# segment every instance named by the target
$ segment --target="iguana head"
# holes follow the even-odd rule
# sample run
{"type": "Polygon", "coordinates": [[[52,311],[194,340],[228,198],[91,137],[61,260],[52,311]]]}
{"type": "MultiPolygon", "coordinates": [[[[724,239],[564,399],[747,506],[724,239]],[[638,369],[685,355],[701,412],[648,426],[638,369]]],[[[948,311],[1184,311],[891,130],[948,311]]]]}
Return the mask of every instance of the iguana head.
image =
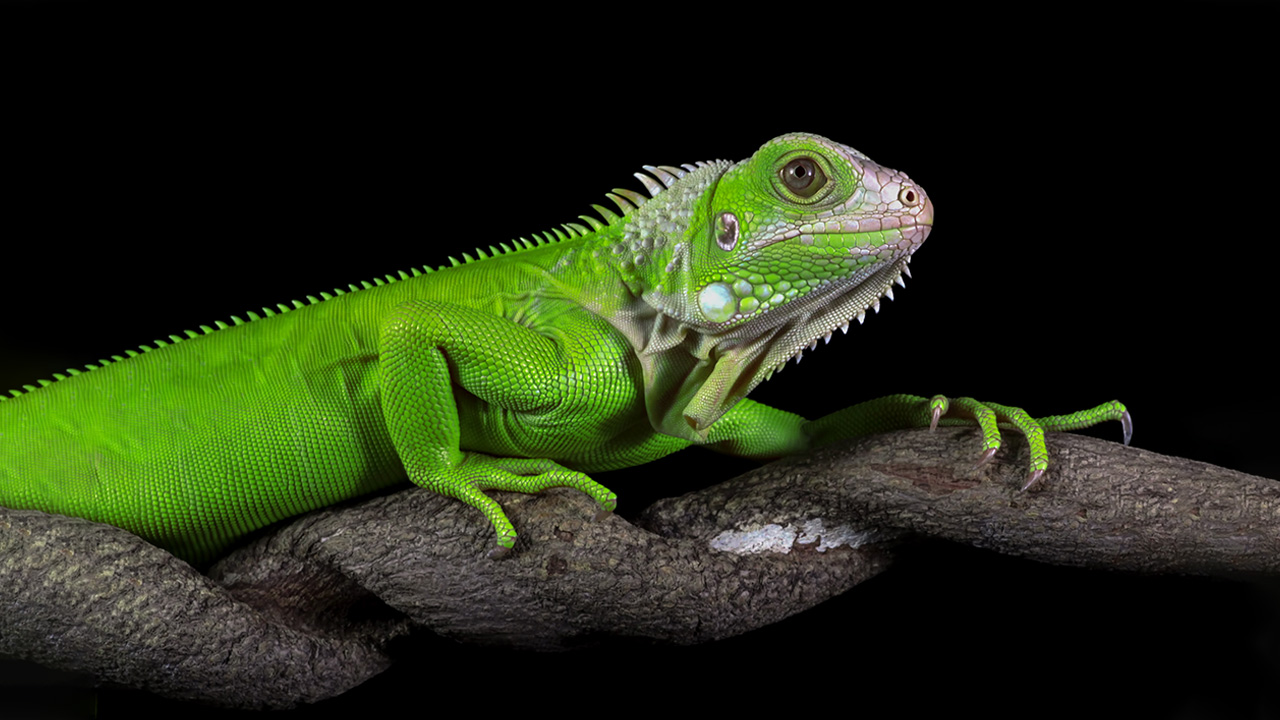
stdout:
{"type": "Polygon", "coordinates": [[[703,438],[708,427],[749,391],[803,351],[864,316],[900,280],[913,252],[920,247],[931,229],[933,208],[925,193],[903,173],[876,164],[857,150],[815,135],[793,134],[772,139],[748,159],[736,164],[709,163],[699,166],[641,207],[625,229],[631,246],[643,248],[649,239],[652,262],[637,265],[644,303],[658,312],[641,352],[652,421],[664,433],[703,438]],[[696,362],[673,362],[670,353],[687,352],[696,362]]]}

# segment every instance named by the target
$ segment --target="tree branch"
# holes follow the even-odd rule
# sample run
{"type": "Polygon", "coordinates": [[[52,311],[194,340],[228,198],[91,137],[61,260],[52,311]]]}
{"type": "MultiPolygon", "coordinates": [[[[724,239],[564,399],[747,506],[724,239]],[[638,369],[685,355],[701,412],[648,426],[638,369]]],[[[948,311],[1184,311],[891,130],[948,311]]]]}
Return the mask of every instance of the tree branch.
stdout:
{"type": "Polygon", "coordinates": [[[417,624],[465,641],[542,649],[571,647],[608,637],[642,637],[663,642],[696,643],[746,632],[805,609],[876,574],[890,563],[892,546],[905,537],[938,537],[1056,564],[1153,572],[1275,574],[1280,567],[1280,483],[1080,436],[1051,435],[1051,469],[1039,489],[1020,493],[1026,446],[1012,437],[994,464],[975,471],[976,445],[971,429],[891,433],[783,461],[700,492],[654,504],[635,526],[615,516],[593,522],[594,507],[584,495],[563,489],[534,496],[499,494],[521,537],[511,558],[487,561],[492,535],[482,517],[462,504],[414,488],[305,516],[226,557],[206,576],[122,530],[71,518],[0,509],[0,652],[170,696],[240,707],[284,707],[341,693],[388,666],[385,644],[417,624]]]}

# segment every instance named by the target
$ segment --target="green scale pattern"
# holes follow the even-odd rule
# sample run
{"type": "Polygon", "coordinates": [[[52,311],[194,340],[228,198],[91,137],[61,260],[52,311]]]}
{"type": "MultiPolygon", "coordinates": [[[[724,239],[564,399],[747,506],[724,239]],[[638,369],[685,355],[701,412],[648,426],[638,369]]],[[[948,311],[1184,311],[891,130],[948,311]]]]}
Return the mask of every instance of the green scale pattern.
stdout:
{"type": "Polygon", "coordinates": [[[471,255],[435,271],[412,271],[184,334],[15,391],[0,404],[0,505],[73,515],[123,527],[197,564],[215,559],[240,537],[282,519],[408,481],[475,506],[490,521],[498,557],[515,546],[516,530],[487,490],[534,492],[557,485],[578,488],[610,512],[617,498],[587,473],[649,462],[690,445],[764,460],[868,432],[954,421],[981,427],[985,459],[999,446],[1000,426],[1026,434],[1033,448],[1030,484],[1048,467],[1043,432],[1129,417],[1119,403],[1036,422],[1020,410],[968,400],[890,395],[813,421],[745,399],[750,390],[814,342],[863,315],[900,277],[932,227],[933,205],[919,185],[846,146],[809,134],[791,134],[768,142],[748,160],[655,168],[642,178],[653,197],[622,189],[608,195],[622,214],[596,206],[600,216],[471,255]]]}

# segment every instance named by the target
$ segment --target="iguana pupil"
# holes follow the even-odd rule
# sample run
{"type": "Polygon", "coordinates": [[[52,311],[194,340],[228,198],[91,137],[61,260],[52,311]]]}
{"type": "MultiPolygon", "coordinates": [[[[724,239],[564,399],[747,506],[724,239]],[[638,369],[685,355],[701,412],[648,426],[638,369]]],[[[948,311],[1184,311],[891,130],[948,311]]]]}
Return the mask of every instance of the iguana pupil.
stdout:
{"type": "Polygon", "coordinates": [[[789,189],[802,197],[811,197],[826,184],[824,175],[814,161],[808,158],[798,158],[787,163],[782,172],[782,179],[789,189]]]}

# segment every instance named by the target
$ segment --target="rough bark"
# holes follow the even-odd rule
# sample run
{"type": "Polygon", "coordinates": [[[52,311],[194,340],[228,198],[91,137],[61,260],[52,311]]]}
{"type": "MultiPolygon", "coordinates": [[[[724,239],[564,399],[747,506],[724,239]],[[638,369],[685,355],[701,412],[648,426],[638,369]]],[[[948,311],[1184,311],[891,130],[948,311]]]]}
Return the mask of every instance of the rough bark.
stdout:
{"type": "Polygon", "coordinates": [[[769,465],[698,494],[659,502],[649,509],[650,526],[656,531],[709,532],[713,526],[750,521],[756,505],[744,512],[736,500],[810,491],[824,499],[823,513],[851,526],[901,531],[968,544],[1052,564],[1146,572],[1216,575],[1280,574],[1280,482],[1185,459],[1171,457],[1082,436],[1063,434],[1049,436],[1050,472],[1030,491],[1022,492],[1027,458],[1024,444],[1012,437],[1001,462],[973,470],[972,433],[961,428],[934,433],[909,431],[881,435],[769,465]]]}
{"type": "Polygon", "coordinates": [[[1026,448],[1015,439],[991,466],[975,470],[971,430],[891,433],[784,461],[697,493],[656,503],[635,526],[615,516],[593,521],[593,506],[583,495],[562,489],[535,496],[499,495],[521,536],[514,555],[498,562],[485,559],[493,538],[478,513],[456,502],[414,489],[304,516],[230,555],[204,575],[126,532],[77,519],[0,509],[0,652],[166,695],[241,707],[284,707],[341,693],[387,667],[386,644],[416,624],[461,640],[542,649],[565,648],[615,636],[694,644],[764,626],[844,591],[888,566],[893,544],[909,536],[944,538],[1050,563],[1150,572],[1276,574],[1280,564],[1280,483],[1080,436],[1051,436],[1051,472],[1039,488],[1020,493],[1026,448]]]}

